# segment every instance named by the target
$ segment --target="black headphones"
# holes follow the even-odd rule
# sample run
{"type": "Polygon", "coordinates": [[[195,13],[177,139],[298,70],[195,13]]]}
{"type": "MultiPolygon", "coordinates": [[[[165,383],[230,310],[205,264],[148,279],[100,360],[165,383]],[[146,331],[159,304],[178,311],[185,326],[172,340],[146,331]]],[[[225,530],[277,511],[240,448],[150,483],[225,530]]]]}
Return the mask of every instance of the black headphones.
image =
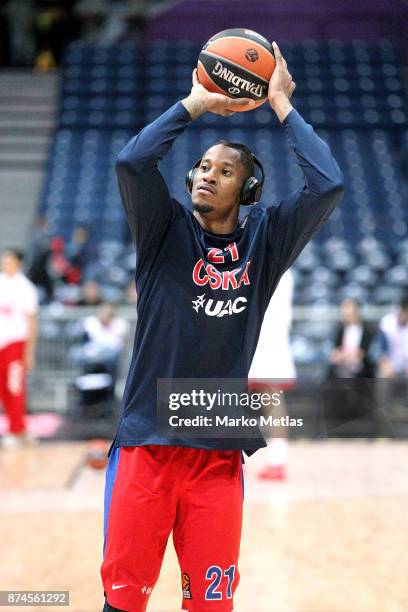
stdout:
{"type": "MultiPolygon", "coordinates": [[[[252,176],[246,179],[240,191],[240,205],[251,206],[256,204],[261,198],[263,186],[265,178],[263,167],[259,160],[252,154],[252,158],[255,165],[260,169],[261,174],[261,178],[259,181],[256,177],[252,176]]],[[[185,183],[188,193],[192,194],[194,175],[201,163],[201,159],[200,158],[188,172],[185,179],[185,183]]]]}

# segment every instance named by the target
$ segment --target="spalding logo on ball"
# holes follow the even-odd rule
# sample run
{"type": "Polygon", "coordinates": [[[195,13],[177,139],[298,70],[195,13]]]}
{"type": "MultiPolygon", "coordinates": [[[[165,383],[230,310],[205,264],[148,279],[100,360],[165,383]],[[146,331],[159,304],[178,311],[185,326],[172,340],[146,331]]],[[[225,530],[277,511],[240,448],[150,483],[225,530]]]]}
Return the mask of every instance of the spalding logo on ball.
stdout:
{"type": "Polygon", "coordinates": [[[233,109],[245,111],[251,110],[263,104],[267,100],[269,81],[275,68],[275,60],[272,45],[265,37],[251,30],[237,28],[223,31],[212,37],[204,46],[198,58],[197,71],[199,82],[209,91],[226,95],[233,98],[245,97],[255,100],[256,104],[250,108],[244,107],[238,107],[233,109]]]}

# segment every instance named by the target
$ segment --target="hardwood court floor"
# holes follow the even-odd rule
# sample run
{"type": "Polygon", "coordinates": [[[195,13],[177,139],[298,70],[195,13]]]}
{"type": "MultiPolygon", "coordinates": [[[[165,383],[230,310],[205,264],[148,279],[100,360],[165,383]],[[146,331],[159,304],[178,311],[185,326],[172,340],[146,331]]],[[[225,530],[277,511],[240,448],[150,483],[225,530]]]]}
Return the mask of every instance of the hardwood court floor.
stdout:
{"type": "MultiPolygon", "coordinates": [[[[254,478],[265,457],[261,451],[246,462],[244,527],[240,561],[241,581],[235,600],[235,612],[408,612],[408,444],[404,442],[325,441],[321,442],[300,441],[290,444],[290,477],[285,483],[264,483],[254,478]]],[[[50,443],[22,451],[0,452],[0,531],[1,553],[0,589],[71,590],[70,612],[98,612],[102,604],[99,570],[102,545],[102,525],[103,473],[82,466],[85,445],[81,443],[50,443]]],[[[148,609],[152,612],[178,612],[180,603],[180,580],[178,566],[170,539],[159,582],[152,595],[148,609]]],[[[63,610],[68,608],[27,608],[23,610],[63,610]]]]}

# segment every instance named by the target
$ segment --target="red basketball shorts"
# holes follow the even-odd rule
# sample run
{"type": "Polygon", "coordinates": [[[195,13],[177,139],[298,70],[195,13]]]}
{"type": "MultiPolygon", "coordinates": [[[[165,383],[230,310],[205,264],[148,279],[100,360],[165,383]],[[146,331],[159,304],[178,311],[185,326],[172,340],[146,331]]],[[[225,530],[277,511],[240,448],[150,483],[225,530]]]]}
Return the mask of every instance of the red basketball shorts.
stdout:
{"type": "Polygon", "coordinates": [[[4,409],[9,421],[9,431],[13,434],[22,434],[25,430],[25,414],[26,392],[24,361],[25,342],[19,341],[10,344],[0,349],[0,401],[3,403],[4,409]]]}
{"type": "Polygon", "coordinates": [[[233,595],[239,581],[238,562],[242,521],[243,483],[241,452],[236,450],[219,451],[171,446],[151,446],[113,448],[107,471],[105,497],[105,548],[101,574],[107,601],[111,606],[127,612],[141,612],[146,610],[149,597],[158,578],[168,538],[171,532],[181,571],[182,609],[194,612],[230,612],[233,608],[233,595]]]}

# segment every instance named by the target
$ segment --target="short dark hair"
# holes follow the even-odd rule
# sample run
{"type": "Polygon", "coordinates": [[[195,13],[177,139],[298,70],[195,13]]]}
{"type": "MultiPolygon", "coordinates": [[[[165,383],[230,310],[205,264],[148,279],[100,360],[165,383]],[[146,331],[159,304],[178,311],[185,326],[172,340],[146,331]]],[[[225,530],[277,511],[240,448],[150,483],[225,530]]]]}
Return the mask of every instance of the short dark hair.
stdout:
{"type": "Polygon", "coordinates": [[[20,249],[15,247],[6,247],[3,251],[4,254],[9,254],[16,258],[20,263],[22,263],[24,259],[24,254],[23,250],[20,249]]]}
{"type": "Polygon", "coordinates": [[[408,310],[408,292],[406,292],[403,296],[400,303],[400,306],[402,310],[408,310]]]}
{"type": "Polygon", "coordinates": [[[255,170],[254,167],[253,155],[249,148],[245,144],[233,142],[223,139],[215,143],[213,146],[220,145],[220,144],[238,151],[242,163],[244,167],[244,180],[254,175],[255,170]]]}

